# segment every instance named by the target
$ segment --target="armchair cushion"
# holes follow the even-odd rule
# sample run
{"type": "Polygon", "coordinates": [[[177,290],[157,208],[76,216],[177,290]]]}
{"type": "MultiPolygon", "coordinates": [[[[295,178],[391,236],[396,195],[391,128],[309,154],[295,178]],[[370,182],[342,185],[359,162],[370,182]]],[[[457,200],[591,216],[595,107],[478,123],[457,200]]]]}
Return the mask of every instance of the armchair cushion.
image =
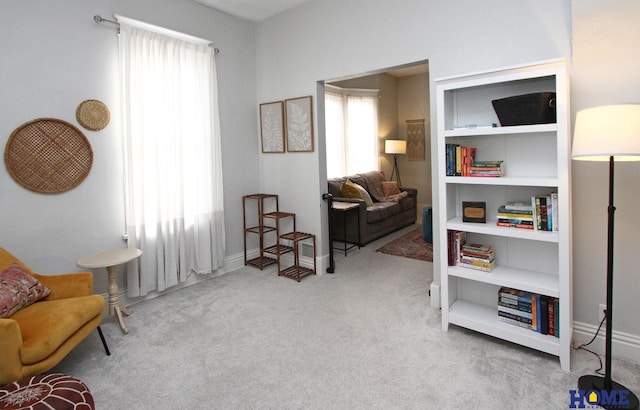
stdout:
{"type": "Polygon", "coordinates": [[[14,263],[0,273],[0,318],[7,318],[13,315],[22,309],[49,295],[50,290],[34,277],[25,271],[23,267],[17,263],[14,263]]]}
{"type": "Polygon", "coordinates": [[[80,324],[87,323],[96,316],[96,312],[101,312],[105,304],[103,296],[97,295],[92,295],[49,301],[42,301],[26,309],[20,311],[10,318],[18,322],[22,335],[23,342],[20,348],[20,356],[23,364],[28,365],[36,363],[45,359],[55,352],[59,347],[77,331],[80,324]]]}

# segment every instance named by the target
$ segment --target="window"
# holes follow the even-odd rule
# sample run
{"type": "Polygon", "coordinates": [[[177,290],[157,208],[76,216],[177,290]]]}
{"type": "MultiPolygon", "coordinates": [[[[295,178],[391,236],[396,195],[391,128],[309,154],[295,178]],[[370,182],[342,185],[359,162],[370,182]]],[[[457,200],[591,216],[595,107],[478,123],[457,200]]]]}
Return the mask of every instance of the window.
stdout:
{"type": "Polygon", "coordinates": [[[377,90],[367,90],[345,89],[327,85],[325,89],[325,109],[327,160],[327,177],[332,178],[379,169],[379,154],[377,108],[378,94],[377,90]]]}
{"type": "Polygon", "coordinates": [[[180,38],[179,34],[162,30],[150,30],[148,25],[141,26],[120,17],[121,29],[119,42],[124,149],[126,216],[128,246],[143,249],[143,254],[139,260],[130,265],[127,277],[128,296],[141,296],[155,290],[160,291],[184,281],[192,273],[209,273],[223,265],[225,244],[221,155],[215,63],[215,51],[202,41],[180,38]]]}

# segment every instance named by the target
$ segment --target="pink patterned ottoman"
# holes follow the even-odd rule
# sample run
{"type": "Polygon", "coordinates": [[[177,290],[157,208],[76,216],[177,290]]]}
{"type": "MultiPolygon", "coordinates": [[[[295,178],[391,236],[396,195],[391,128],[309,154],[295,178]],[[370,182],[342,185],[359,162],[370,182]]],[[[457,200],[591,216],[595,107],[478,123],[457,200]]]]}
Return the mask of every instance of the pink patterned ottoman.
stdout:
{"type": "Polygon", "coordinates": [[[0,388],[0,410],[10,409],[15,410],[29,410],[52,409],[61,410],[72,409],[91,410],[95,409],[93,397],[88,388],[82,381],[63,374],[50,374],[36,376],[11,383],[0,388]]]}

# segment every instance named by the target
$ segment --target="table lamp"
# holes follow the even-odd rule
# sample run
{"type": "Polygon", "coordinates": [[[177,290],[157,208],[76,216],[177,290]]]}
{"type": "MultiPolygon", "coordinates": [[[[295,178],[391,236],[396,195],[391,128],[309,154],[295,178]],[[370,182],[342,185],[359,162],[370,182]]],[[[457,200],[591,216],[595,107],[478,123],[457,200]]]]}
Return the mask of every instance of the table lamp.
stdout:
{"type": "Polygon", "coordinates": [[[614,161],[640,161],[640,104],[629,104],[625,105],[612,105],[586,109],[578,112],[576,116],[572,154],[573,160],[598,161],[609,161],[609,187],[606,288],[607,295],[606,306],[605,376],[587,375],[579,377],[578,388],[587,392],[595,392],[603,397],[605,392],[608,402],[613,397],[624,398],[628,403],[624,405],[620,403],[596,403],[604,408],[609,409],[638,409],[638,399],[636,395],[624,386],[612,380],[611,370],[612,352],[613,282],[614,226],[614,161]]]}

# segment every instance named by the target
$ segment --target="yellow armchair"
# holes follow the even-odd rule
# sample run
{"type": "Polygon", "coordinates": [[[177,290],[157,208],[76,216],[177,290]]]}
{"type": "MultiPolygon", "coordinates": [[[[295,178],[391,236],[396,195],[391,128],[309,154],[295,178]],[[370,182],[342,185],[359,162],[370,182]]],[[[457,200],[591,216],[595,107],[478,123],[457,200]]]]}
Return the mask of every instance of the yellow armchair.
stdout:
{"type": "Polygon", "coordinates": [[[43,373],[57,365],[66,355],[96,328],[108,356],[110,353],[100,327],[105,301],[101,295],[93,294],[93,277],[91,272],[84,272],[55,275],[40,275],[32,271],[13,255],[0,247],[0,273],[16,262],[28,273],[37,279],[51,291],[48,296],[6,318],[0,318],[0,385],[43,373]]]}

